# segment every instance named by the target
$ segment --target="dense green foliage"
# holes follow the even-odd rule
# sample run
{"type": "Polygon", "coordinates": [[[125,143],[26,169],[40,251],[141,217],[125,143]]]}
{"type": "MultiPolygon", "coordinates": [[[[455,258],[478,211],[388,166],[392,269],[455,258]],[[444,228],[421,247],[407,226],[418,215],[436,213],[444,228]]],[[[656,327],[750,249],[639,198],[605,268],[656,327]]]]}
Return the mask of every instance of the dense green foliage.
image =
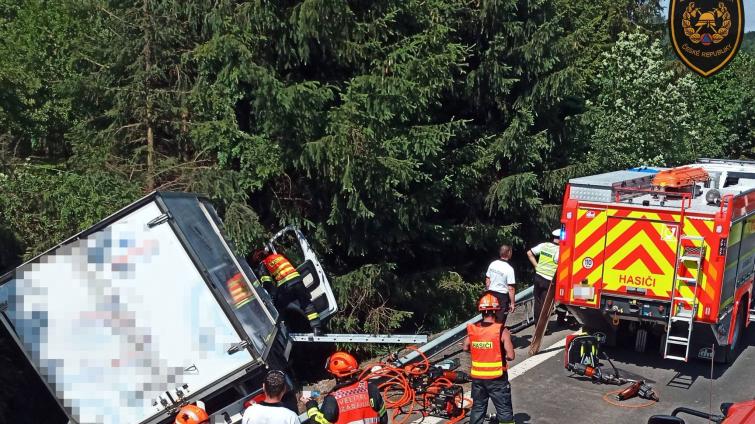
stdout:
{"type": "Polygon", "coordinates": [[[658,165],[689,162],[699,157],[721,157],[723,145],[712,137],[705,127],[707,120],[702,120],[695,108],[699,94],[700,85],[695,83],[695,76],[688,74],[678,77],[672,68],[665,66],[659,40],[650,43],[648,36],[638,33],[622,36],[600,62],[596,82],[597,93],[594,99],[588,100],[586,111],[577,118],[579,123],[575,126],[591,148],[586,157],[587,165],[596,170],[626,168],[637,164],[658,165]]]}
{"type": "Polygon", "coordinates": [[[386,0],[378,2],[322,0],[253,1],[99,0],[72,1],[0,0],[0,266],[3,270],[46,249],[151,190],[193,190],[213,198],[240,253],[245,253],[287,222],[300,225],[313,240],[334,279],[343,312],[332,324],[343,331],[437,329],[469,315],[487,264],[502,241],[514,244],[518,276],[527,282],[531,273],[523,251],[557,224],[563,185],[570,176],[644,163],[673,165],[704,155],[752,157],[755,134],[755,62],[745,48],[726,71],[706,80],[693,75],[663,56],[659,2],[647,0],[481,0],[386,0]]]}
{"type": "MultiPolygon", "coordinates": [[[[241,255],[289,222],[303,227],[328,267],[342,311],[330,325],[340,331],[438,330],[470,316],[486,267],[503,241],[514,244],[514,264],[521,283],[532,274],[523,252],[557,224],[564,183],[572,176],[642,164],[673,165],[704,156],[755,157],[755,64],[752,32],[728,69],[706,80],[690,73],[668,54],[658,0],[381,0],[263,0],[206,2],[191,0],[0,0],[0,273],[50,247],[152,190],[192,190],[213,198],[241,255]]],[[[6,395],[0,383],[0,410],[32,398],[22,390],[6,395]]],[[[29,423],[49,419],[25,415],[29,423]]]]}
{"type": "Polygon", "coordinates": [[[743,39],[741,47],[741,51],[751,55],[755,53],[755,31],[746,33],[743,39]]]}

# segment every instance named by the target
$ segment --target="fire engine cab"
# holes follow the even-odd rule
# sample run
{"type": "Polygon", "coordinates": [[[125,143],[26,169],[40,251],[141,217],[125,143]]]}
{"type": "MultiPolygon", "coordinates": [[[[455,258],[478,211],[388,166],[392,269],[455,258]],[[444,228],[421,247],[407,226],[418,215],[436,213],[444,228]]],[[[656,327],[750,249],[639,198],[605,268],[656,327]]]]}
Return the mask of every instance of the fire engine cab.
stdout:
{"type": "Polygon", "coordinates": [[[755,316],[755,311],[751,305],[755,251],[755,162],[730,160],[701,159],[696,163],[669,169],[643,167],[570,179],[566,187],[561,218],[562,231],[555,297],[589,330],[605,332],[610,342],[615,342],[617,335],[635,334],[635,350],[644,352],[649,334],[660,340],[660,350],[665,358],[686,361],[696,352],[698,357],[725,362],[733,360],[744,329],[755,316]]]}

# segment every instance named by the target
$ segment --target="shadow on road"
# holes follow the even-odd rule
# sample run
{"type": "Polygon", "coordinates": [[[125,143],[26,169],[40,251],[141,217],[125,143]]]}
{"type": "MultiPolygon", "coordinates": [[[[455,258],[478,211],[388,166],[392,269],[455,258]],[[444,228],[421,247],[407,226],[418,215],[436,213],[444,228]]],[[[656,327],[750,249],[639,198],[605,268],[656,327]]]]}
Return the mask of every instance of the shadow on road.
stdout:
{"type": "Polygon", "coordinates": [[[512,336],[512,341],[515,349],[521,349],[529,346],[531,342],[532,337],[531,333],[526,335],[516,335],[512,336]]]}

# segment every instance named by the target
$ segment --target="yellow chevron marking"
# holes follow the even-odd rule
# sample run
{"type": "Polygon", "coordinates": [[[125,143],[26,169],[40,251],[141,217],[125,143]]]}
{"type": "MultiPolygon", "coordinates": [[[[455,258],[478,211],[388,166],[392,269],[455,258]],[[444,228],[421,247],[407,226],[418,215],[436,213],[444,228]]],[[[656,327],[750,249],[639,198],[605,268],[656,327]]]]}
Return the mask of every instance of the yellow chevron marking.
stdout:
{"type": "MultiPolygon", "coordinates": [[[[677,241],[675,237],[662,240],[652,240],[648,234],[641,230],[637,230],[635,234],[616,250],[606,257],[604,275],[604,288],[608,290],[618,290],[625,286],[633,286],[650,290],[657,296],[666,296],[670,295],[674,269],[674,265],[670,264],[656,243],[667,243],[672,251],[675,251],[677,241]],[[661,274],[654,274],[642,260],[638,260],[630,264],[628,268],[624,270],[614,269],[617,265],[640,248],[644,249],[650,256],[661,271],[661,274]],[[635,283],[639,278],[640,283],[635,283]]],[[[638,221],[632,220],[622,220],[608,233],[607,245],[611,244],[616,239],[623,236],[629,228],[638,221]]],[[[667,229],[668,225],[660,222],[649,222],[659,234],[670,233],[667,229]]],[[[635,215],[635,216],[643,215],[650,219],[658,219],[657,214],[644,213],[635,215]]]]}

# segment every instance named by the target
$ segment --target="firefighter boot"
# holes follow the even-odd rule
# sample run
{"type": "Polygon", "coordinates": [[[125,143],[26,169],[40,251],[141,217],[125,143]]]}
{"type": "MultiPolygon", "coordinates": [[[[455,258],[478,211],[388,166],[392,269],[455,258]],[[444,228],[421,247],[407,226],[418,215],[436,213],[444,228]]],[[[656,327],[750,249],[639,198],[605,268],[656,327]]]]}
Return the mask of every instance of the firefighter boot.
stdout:
{"type": "Polygon", "coordinates": [[[318,313],[315,309],[311,303],[306,306],[304,311],[306,315],[312,330],[314,336],[320,336],[323,334],[321,321],[318,313]]]}

